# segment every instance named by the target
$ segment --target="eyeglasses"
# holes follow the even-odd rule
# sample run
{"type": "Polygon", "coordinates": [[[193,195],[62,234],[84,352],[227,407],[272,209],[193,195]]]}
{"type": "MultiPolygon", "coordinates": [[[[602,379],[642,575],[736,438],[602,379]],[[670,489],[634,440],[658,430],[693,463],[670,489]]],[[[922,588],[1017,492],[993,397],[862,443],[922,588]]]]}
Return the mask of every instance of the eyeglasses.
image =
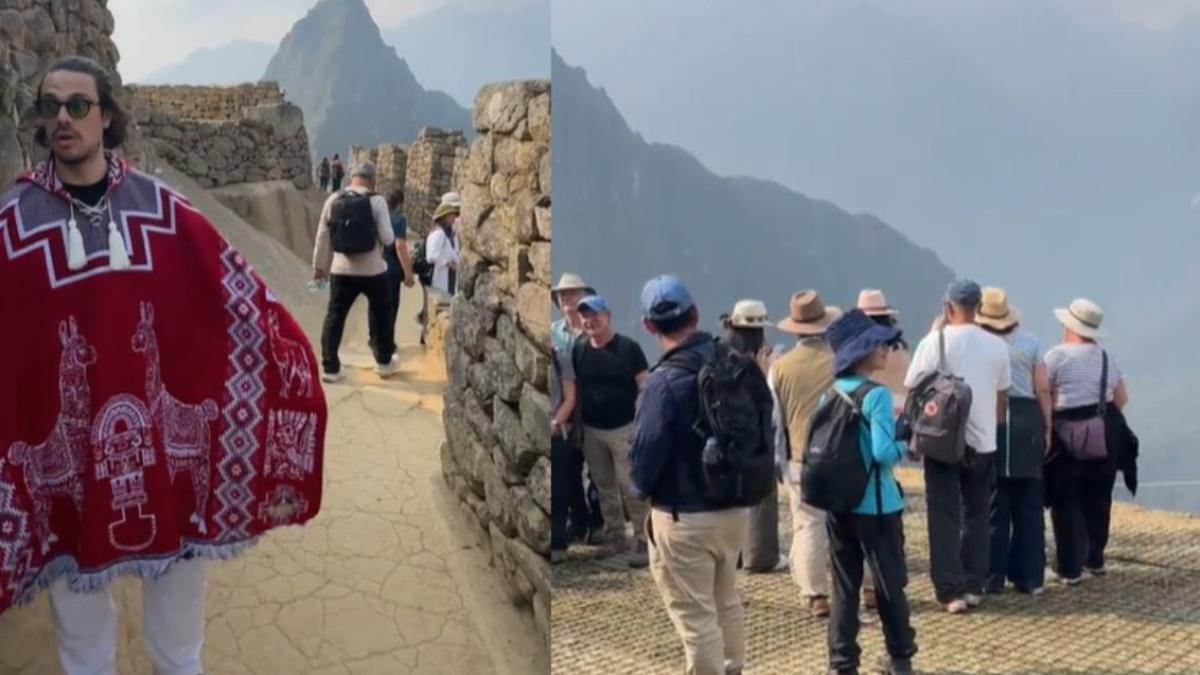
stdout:
{"type": "Polygon", "coordinates": [[[98,105],[98,102],[90,100],[80,95],[71,96],[67,101],[61,101],[51,95],[45,95],[36,102],[35,110],[42,119],[51,119],[57,116],[62,107],[66,107],[68,115],[73,119],[80,120],[88,116],[92,106],[98,105]]]}

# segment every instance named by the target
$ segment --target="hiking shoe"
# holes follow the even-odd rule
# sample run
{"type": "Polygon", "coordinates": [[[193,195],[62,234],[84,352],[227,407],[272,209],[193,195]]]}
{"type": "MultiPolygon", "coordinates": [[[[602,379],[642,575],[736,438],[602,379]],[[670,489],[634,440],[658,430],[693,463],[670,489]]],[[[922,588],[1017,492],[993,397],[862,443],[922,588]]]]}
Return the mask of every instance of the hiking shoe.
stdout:
{"type": "Polygon", "coordinates": [[[391,359],[387,364],[376,364],[375,371],[380,377],[387,377],[396,373],[399,369],[399,362],[398,355],[394,354],[391,359]]]}
{"type": "Polygon", "coordinates": [[[896,658],[888,656],[878,656],[873,672],[885,675],[911,675],[914,673],[911,663],[911,659],[905,658],[896,658]]]}
{"type": "Polygon", "coordinates": [[[970,607],[964,599],[958,598],[960,599],[955,599],[945,604],[946,611],[951,614],[963,614],[967,612],[970,607]]]}
{"type": "Polygon", "coordinates": [[[809,599],[809,608],[811,616],[817,619],[821,619],[829,617],[831,610],[830,604],[827,598],[823,596],[814,596],[809,599]]]}
{"type": "Polygon", "coordinates": [[[1044,587],[1038,586],[1028,591],[1029,595],[1037,597],[1044,595],[1045,591],[1044,587]]]}
{"type": "Polygon", "coordinates": [[[982,604],[983,597],[979,595],[971,593],[965,593],[962,599],[963,599],[969,607],[977,607],[982,604]]]}
{"type": "Polygon", "coordinates": [[[1094,577],[1098,577],[1105,576],[1107,572],[1105,568],[1103,566],[1096,568],[1087,568],[1087,572],[1094,577]]]}
{"type": "Polygon", "coordinates": [[[773,568],[768,573],[778,573],[785,572],[789,570],[790,566],[788,559],[781,556],[779,560],[773,568]]]}
{"type": "Polygon", "coordinates": [[[1066,586],[1071,587],[1081,584],[1083,580],[1083,576],[1081,575],[1072,578],[1068,578],[1060,575],[1057,578],[1060,583],[1066,586]]]}
{"type": "Polygon", "coordinates": [[[331,373],[327,372],[323,372],[321,376],[321,381],[328,383],[336,383],[342,381],[345,377],[345,373],[341,370],[331,373]]]}
{"type": "Polygon", "coordinates": [[[649,566],[648,550],[646,542],[638,542],[627,561],[628,567],[632,569],[643,569],[649,566]]]}
{"type": "Polygon", "coordinates": [[[872,588],[864,588],[862,591],[862,604],[865,610],[874,611],[877,607],[877,602],[875,590],[872,588]]]}

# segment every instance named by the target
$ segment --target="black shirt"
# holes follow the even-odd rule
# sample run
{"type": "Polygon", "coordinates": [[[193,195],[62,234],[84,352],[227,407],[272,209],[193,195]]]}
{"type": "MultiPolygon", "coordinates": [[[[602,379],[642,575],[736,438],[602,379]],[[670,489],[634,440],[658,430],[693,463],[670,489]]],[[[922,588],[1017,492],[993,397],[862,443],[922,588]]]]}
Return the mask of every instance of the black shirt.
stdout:
{"type": "Polygon", "coordinates": [[[64,183],[64,187],[69,194],[80,201],[90,206],[94,206],[98,204],[105,194],[108,186],[108,178],[107,175],[94,184],[81,186],[64,183]]]}
{"type": "Polygon", "coordinates": [[[606,430],[620,428],[634,421],[638,392],[636,376],[648,370],[648,363],[640,345],[631,339],[618,334],[610,342],[600,349],[593,348],[584,336],[580,338],[573,351],[573,363],[580,392],[583,422],[587,426],[606,430]]]}

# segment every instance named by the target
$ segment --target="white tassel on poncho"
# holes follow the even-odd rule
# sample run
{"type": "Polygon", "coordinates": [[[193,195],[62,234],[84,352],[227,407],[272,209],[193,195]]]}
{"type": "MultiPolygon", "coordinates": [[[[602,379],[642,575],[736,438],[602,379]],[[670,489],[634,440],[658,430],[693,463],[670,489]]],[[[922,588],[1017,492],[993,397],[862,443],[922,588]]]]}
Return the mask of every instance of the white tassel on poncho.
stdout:
{"type": "Polygon", "coordinates": [[[114,270],[123,270],[128,269],[131,265],[130,259],[121,233],[112,216],[112,209],[111,202],[109,202],[108,246],[110,263],[110,268],[114,270]]]}
{"type": "Polygon", "coordinates": [[[79,230],[74,211],[74,205],[72,204],[70,217],[67,223],[68,229],[68,268],[71,270],[78,270],[83,268],[87,262],[85,249],[81,232],[79,230]]]}

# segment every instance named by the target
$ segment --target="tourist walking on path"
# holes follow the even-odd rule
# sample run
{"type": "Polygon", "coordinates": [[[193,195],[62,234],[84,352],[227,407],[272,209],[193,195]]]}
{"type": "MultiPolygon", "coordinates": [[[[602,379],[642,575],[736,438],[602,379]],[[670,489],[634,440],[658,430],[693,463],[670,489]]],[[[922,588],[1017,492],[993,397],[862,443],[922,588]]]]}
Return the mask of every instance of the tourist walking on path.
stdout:
{"type": "Polygon", "coordinates": [[[385,247],[383,254],[387,269],[388,286],[390,291],[389,322],[394,327],[398,315],[401,299],[402,287],[412,288],[416,282],[407,240],[407,221],[403,212],[404,198],[403,189],[395,189],[386,198],[392,230],[395,239],[391,246],[385,247]]]}
{"type": "Polygon", "coordinates": [[[828,538],[824,512],[803,502],[800,480],[800,468],[807,442],[810,419],[823,395],[833,385],[833,353],[825,338],[826,327],[842,313],[836,307],[825,307],[816,291],[799,291],[790,298],[788,317],[776,324],[779,330],[796,336],[798,344],[772,364],[768,374],[768,382],[779,405],[783,424],[787,432],[786,457],[777,458],[785,473],[791,517],[792,539],[788,560],[792,576],[812,614],[819,618],[828,617],[830,609],[828,538]]]}
{"type": "Polygon", "coordinates": [[[981,602],[990,562],[989,541],[989,505],[994,480],[997,420],[998,411],[1006,408],[1005,393],[1011,385],[1011,369],[1008,344],[975,324],[976,313],[982,298],[982,290],[974,281],[959,280],[950,285],[944,299],[945,325],[925,338],[916,349],[904,383],[910,390],[931,374],[942,372],[962,379],[970,387],[971,399],[965,433],[966,446],[961,463],[948,463],[924,456],[924,467],[930,548],[930,571],[937,600],[951,613],[962,613],[981,602]]]}
{"type": "Polygon", "coordinates": [[[989,593],[1001,593],[1010,580],[1019,592],[1037,595],[1043,593],[1045,564],[1042,469],[1049,443],[1052,403],[1049,381],[1037,338],[1021,326],[1018,311],[1010,305],[1003,288],[984,288],[982,294],[982,302],[976,316],[976,324],[1005,341],[1009,349],[1012,383],[999,421],[995,459],[996,480],[991,499],[990,522],[990,570],[985,590],[989,593]]]}
{"type": "Polygon", "coordinates": [[[448,302],[456,290],[457,265],[459,258],[459,245],[457,234],[457,225],[461,207],[444,201],[436,209],[433,216],[434,226],[426,238],[425,250],[428,263],[433,266],[432,287],[438,302],[448,302]]]}
{"type": "Polygon", "coordinates": [[[330,180],[330,165],[328,157],[324,155],[318,165],[317,170],[317,176],[319,187],[321,191],[327,191],[330,180]]]}
{"type": "Polygon", "coordinates": [[[829,673],[857,673],[861,651],[857,642],[859,627],[858,599],[865,564],[874,573],[876,605],[888,654],[877,662],[883,673],[912,674],[911,659],[917,652],[906,593],[907,575],[901,514],[905,503],[891,469],[903,458],[905,447],[897,439],[890,390],[871,379],[873,374],[883,371],[901,332],[878,324],[857,308],[836,319],[828,328],[828,342],[834,353],[835,390],[854,401],[861,401],[857,448],[868,481],[861,497],[850,500],[858,503],[850,512],[830,511],[826,517],[833,571],[833,606],[828,629],[829,673]]]}
{"type": "MultiPolygon", "coordinates": [[[[773,482],[768,496],[751,510],[751,524],[742,558],[742,568],[751,573],[780,571],[787,568],[787,559],[780,555],[778,524],[778,484],[773,482]]],[[[765,330],[768,325],[767,308],[760,300],[744,299],[736,302],[731,314],[722,316],[723,331],[721,340],[732,350],[750,358],[767,362],[771,350],[765,341],[765,330]]],[[[775,442],[786,444],[786,432],[782,427],[779,406],[775,404],[772,418],[775,424],[775,442]]],[[[766,370],[761,373],[766,384],[766,370]]]]}
{"type": "Polygon", "coordinates": [[[395,237],[386,199],[374,193],[375,169],[374,164],[364,163],[354,170],[349,188],[331,196],[325,203],[319,220],[313,256],[313,278],[317,281],[329,280],[329,301],[322,333],[322,379],[327,382],[337,382],[344,378],[338,351],[342,340],[346,318],[359,295],[367,296],[371,344],[378,374],[387,377],[397,371],[391,293],[383,250],[394,245],[395,237]]]}
{"type": "Polygon", "coordinates": [[[1122,412],[1129,400],[1128,389],[1116,358],[1097,342],[1104,336],[1100,330],[1104,315],[1101,308],[1089,300],[1077,299],[1067,308],[1055,310],[1055,315],[1064,328],[1063,342],[1046,353],[1045,359],[1053,401],[1053,442],[1046,470],[1046,500],[1050,508],[1056,544],[1056,571],[1061,581],[1069,585],[1080,583],[1084,567],[1094,576],[1105,575],[1105,549],[1108,541],[1113,488],[1117,470],[1122,471],[1130,491],[1136,490],[1136,462],[1138,443],[1129,428],[1122,412]]]}
{"type": "Polygon", "coordinates": [[[552,302],[564,315],[551,324],[552,359],[550,376],[551,420],[551,562],[562,560],[572,539],[583,539],[588,535],[589,511],[582,480],[583,464],[581,429],[575,422],[578,410],[578,388],[572,360],[572,346],[582,333],[582,318],[577,309],[578,301],[587,296],[596,294],[595,289],[584,282],[578,275],[566,273],[551,291],[552,302]]]}
{"type": "Polygon", "coordinates": [[[330,190],[335,192],[341,189],[342,182],[344,177],[344,164],[336,152],[330,165],[331,175],[330,190]]]}
{"type": "Polygon", "coordinates": [[[0,332],[0,349],[13,358],[0,393],[0,543],[0,613],[48,588],[58,656],[66,675],[116,673],[118,618],[109,583],[121,575],[141,577],[144,637],[154,672],[191,675],[202,672],[207,564],[243,553],[271,528],[310,521],[320,509],[327,407],[317,377],[315,357],[297,323],[243,258],[186,197],[157,178],[138,172],[113,151],[124,143],[130,119],[114,94],[114,76],[93,60],[72,55],[52,63],[36,90],[37,143],[50,153],[0,198],[0,220],[8,246],[0,252],[0,322],[20,329],[0,332]],[[277,454],[275,430],[296,440],[277,454]]]}
{"type": "Polygon", "coordinates": [[[614,331],[610,311],[605,300],[596,294],[580,299],[577,308],[583,320],[584,337],[575,341],[572,350],[572,362],[578,386],[583,428],[583,451],[591,477],[598,489],[604,522],[604,553],[610,555],[628,550],[625,528],[626,512],[634,528],[633,554],[629,560],[630,567],[645,567],[648,563],[644,525],[648,504],[634,493],[630,476],[630,450],[634,432],[635,409],[640,387],[647,377],[648,363],[639,343],[614,331]]]}
{"type": "Polygon", "coordinates": [[[708,498],[703,481],[702,455],[706,441],[695,431],[701,410],[696,371],[717,353],[713,337],[698,331],[699,313],[686,287],[676,277],[658,276],[645,284],[641,297],[643,325],[660,343],[665,355],[648,378],[637,414],[637,428],[630,457],[633,483],[638,492],[648,498],[652,511],[644,522],[650,542],[651,571],[669,616],[684,646],[687,673],[698,675],[740,675],[745,661],[744,609],[737,587],[737,563],[749,525],[749,508],[708,498]]]}

